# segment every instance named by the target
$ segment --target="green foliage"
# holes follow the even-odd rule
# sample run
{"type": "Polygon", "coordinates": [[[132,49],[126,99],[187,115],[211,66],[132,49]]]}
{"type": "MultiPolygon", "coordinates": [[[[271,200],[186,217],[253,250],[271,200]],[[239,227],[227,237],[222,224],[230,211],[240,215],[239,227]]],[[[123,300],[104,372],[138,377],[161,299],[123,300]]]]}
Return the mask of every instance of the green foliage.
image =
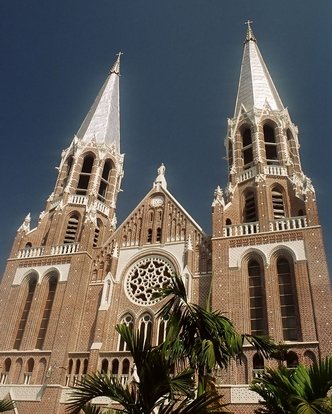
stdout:
{"type": "Polygon", "coordinates": [[[332,397],[327,395],[332,387],[332,358],[330,357],[319,363],[314,363],[311,367],[307,367],[300,365],[292,371],[285,367],[281,367],[277,369],[267,369],[260,378],[254,380],[250,388],[255,391],[265,400],[261,402],[262,407],[256,413],[283,414],[332,414],[332,397]]]}
{"type": "Polygon", "coordinates": [[[0,412],[4,412],[12,410],[15,408],[15,402],[10,400],[0,400],[0,412]]]}

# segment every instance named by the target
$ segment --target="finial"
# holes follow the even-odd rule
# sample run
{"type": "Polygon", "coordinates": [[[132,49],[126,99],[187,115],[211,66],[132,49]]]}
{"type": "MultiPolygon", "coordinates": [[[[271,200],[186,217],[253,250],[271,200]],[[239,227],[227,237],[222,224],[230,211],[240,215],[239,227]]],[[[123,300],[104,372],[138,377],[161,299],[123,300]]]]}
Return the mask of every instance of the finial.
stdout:
{"type": "Polygon", "coordinates": [[[121,55],[125,54],[121,51],[116,54],[117,58],[115,63],[113,65],[110,71],[110,73],[114,73],[118,75],[120,75],[120,61],[121,55]]]}
{"type": "Polygon", "coordinates": [[[252,21],[248,20],[244,23],[247,25],[247,32],[246,36],[245,43],[251,40],[255,42],[256,42],[256,39],[254,35],[252,30],[251,25],[254,22],[252,21]]]}

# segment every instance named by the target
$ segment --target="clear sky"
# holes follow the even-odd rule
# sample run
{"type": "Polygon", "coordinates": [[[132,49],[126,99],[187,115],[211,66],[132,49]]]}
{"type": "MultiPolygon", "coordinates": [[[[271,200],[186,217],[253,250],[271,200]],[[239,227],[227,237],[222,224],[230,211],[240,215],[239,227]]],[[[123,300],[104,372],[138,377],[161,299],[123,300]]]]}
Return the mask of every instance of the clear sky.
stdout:
{"type": "Polygon", "coordinates": [[[332,2],[328,0],[281,0],[277,1],[259,0],[55,0],[1,0],[0,5],[0,126],[1,142],[0,265],[2,269],[15,234],[27,213],[31,212],[34,225],[54,185],[62,149],[68,146],[104,81],[118,51],[123,51],[121,73],[121,144],[125,157],[125,175],[118,203],[118,223],[125,218],[150,189],[161,161],[165,164],[168,188],[206,232],[210,233],[210,212],[214,189],[218,184],[225,188],[227,168],[223,143],[226,132],[227,118],[233,115],[245,34],[245,21],[251,18],[259,47],[281,97],[299,131],[303,169],[312,180],[316,190],[329,260],[332,264],[332,194],[331,190],[332,120],[332,2]]]}

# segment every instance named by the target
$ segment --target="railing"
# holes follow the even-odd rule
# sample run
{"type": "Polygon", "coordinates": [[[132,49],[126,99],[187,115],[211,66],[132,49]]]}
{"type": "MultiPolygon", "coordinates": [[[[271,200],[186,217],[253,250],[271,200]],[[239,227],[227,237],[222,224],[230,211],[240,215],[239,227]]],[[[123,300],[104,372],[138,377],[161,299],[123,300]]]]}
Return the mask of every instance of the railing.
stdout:
{"type": "Polygon", "coordinates": [[[255,176],[256,174],[256,167],[254,166],[249,169],[245,170],[238,174],[237,179],[238,183],[240,183],[249,179],[255,176]]]}
{"type": "Polygon", "coordinates": [[[264,369],[253,369],[253,372],[252,370],[253,377],[254,379],[261,378],[264,372],[264,369]]]}
{"type": "Polygon", "coordinates": [[[8,376],[8,372],[3,372],[5,373],[1,373],[0,376],[0,384],[2,384],[2,385],[7,383],[8,376]]]}
{"type": "Polygon", "coordinates": [[[287,174],[287,168],[281,166],[275,165],[269,165],[264,167],[264,173],[270,175],[282,176],[286,176],[287,174]]]}
{"type": "Polygon", "coordinates": [[[71,244],[66,244],[54,246],[51,247],[51,255],[59,255],[75,253],[79,250],[79,243],[69,243],[71,244]]]}
{"type": "Polygon", "coordinates": [[[86,205],[87,203],[87,197],[82,195],[71,195],[69,198],[69,203],[74,204],[86,205]]]}
{"type": "Polygon", "coordinates": [[[275,220],[270,222],[269,226],[269,230],[272,231],[279,231],[288,230],[299,229],[303,228],[308,227],[307,218],[304,216],[301,216],[297,217],[286,218],[275,220]]]}
{"type": "Polygon", "coordinates": [[[96,203],[96,209],[102,213],[106,215],[109,215],[109,207],[108,207],[102,202],[98,200],[96,203]]]}
{"type": "Polygon", "coordinates": [[[247,235],[259,233],[259,223],[257,222],[250,222],[252,223],[248,223],[236,225],[229,225],[224,227],[223,232],[223,236],[226,237],[238,236],[243,235],[247,235]]]}
{"type": "Polygon", "coordinates": [[[44,247],[29,247],[31,248],[26,248],[19,250],[18,254],[18,258],[30,258],[39,257],[43,255],[44,253],[44,247]]]}
{"type": "Polygon", "coordinates": [[[53,209],[57,207],[60,203],[62,199],[62,197],[59,198],[51,202],[51,207],[49,208],[53,209]]]}
{"type": "Polygon", "coordinates": [[[24,383],[25,385],[29,385],[31,381],[32,376],[32,372],[27,372],[29,373],[24,373],[24,383]]]}

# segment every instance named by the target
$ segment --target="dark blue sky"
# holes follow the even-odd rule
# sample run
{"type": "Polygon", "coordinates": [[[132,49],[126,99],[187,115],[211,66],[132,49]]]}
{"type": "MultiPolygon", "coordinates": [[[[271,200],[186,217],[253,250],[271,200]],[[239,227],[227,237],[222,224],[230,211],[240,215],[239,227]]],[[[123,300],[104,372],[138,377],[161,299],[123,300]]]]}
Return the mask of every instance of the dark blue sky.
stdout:
{"type": "Polygon", "coordinates": [[[169,189],[201,226],[210,234],[210,208],[215,186],[226,186],[226,166],[223,142],[226,132],[226,119],[233,114],[245,33],[245,20],[254,20],[253,28],[261,51],[284,104],[288,107],[293,122],[299,126],[303,170],[313,181],[316,190],[329,260],[332,264],[331,166],[332,144],[332,31],[331,27],[332,5],[330,0],[311,1],[295,0],[266,1],[178,0],[59,0],[55,1],[35,0],[1,0],[0,5],[0,48],[1,52],[0,73],[1,182],[2,196],[0,207],[0,265],[2,269],[16,231],[27,213],[31,212],[34,224],[54,186],[61,150],[69,145],[106,77],[118,51],[123,50],[121,86],[121,143],[125,158],[125,176],[118,204],[118,222],[124,219],[151,187],[160,163],[165,162],[169,189]]]}

